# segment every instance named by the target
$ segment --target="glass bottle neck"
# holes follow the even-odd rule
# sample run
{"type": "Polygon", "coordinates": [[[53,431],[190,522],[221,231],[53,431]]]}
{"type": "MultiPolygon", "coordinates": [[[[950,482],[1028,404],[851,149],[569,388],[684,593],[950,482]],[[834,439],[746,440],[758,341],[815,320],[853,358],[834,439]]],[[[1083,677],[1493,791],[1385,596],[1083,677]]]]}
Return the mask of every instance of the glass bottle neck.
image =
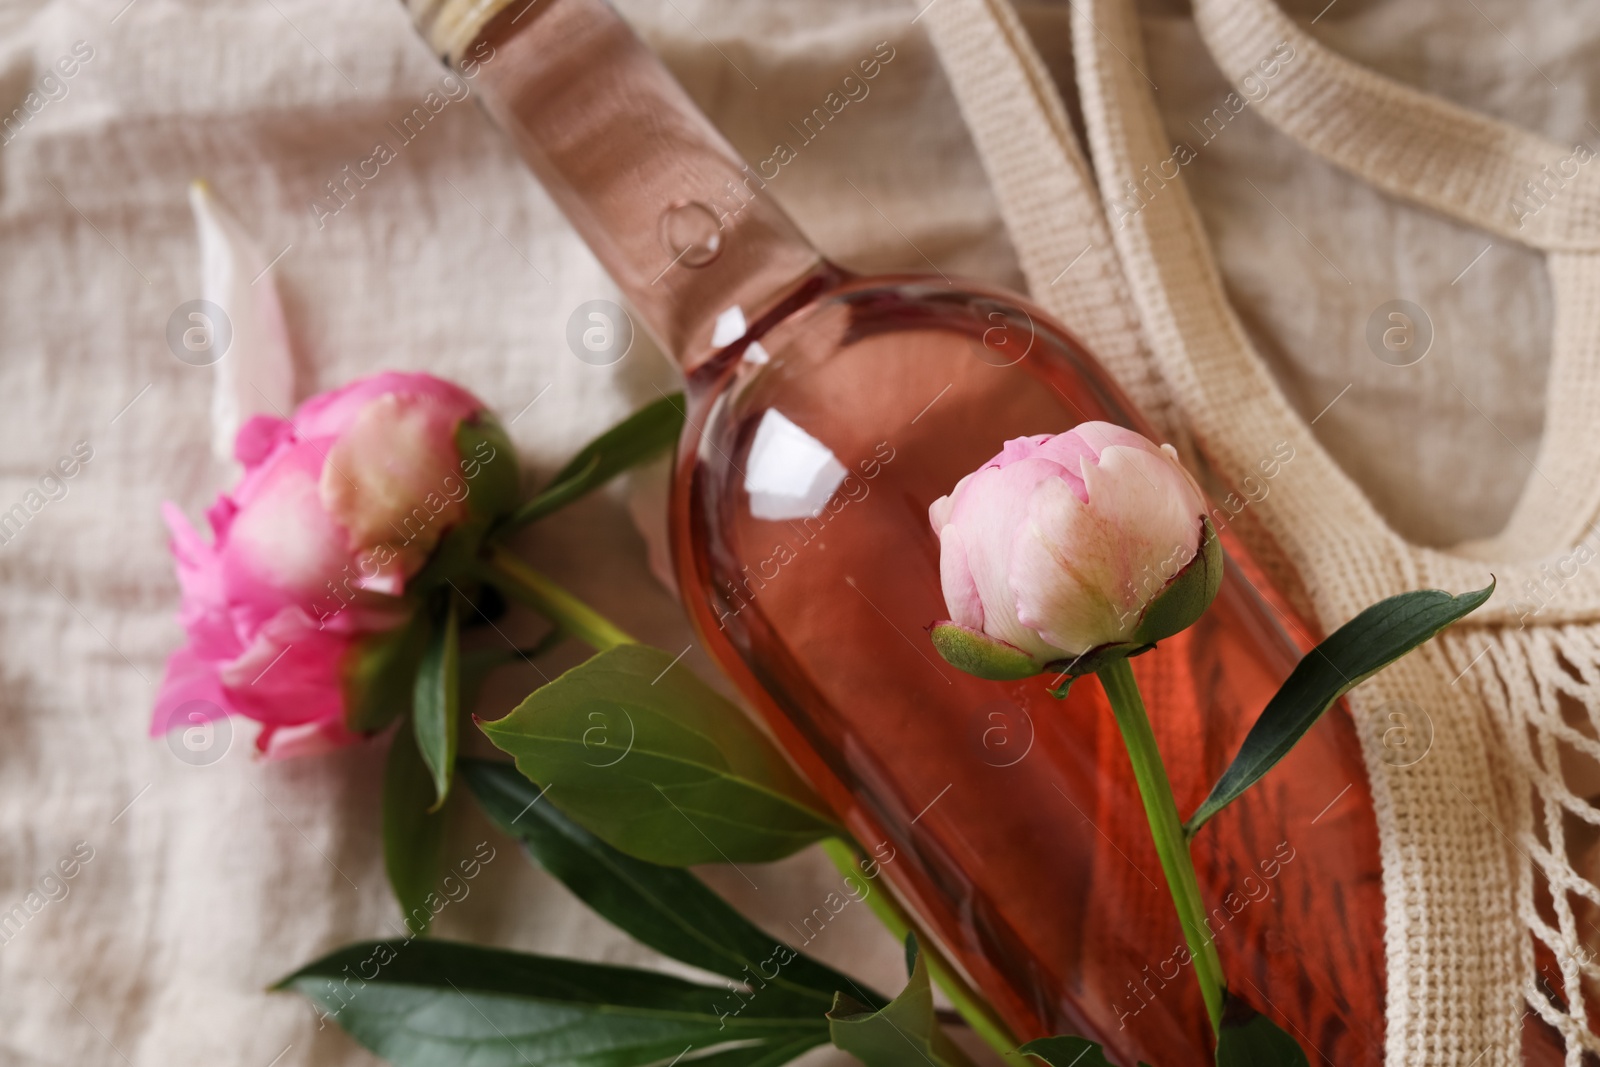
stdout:
{"type": "Polygon", "coordinates": [[[475,82],[480,98],[629,301],[647,331],[688,371],[744,332],[744,327],[821,265],[820,256],[772,199],[759,172],[742,160],[657,59],[604,0],[408,0],[418,27],[440,53],[475,82]]]}

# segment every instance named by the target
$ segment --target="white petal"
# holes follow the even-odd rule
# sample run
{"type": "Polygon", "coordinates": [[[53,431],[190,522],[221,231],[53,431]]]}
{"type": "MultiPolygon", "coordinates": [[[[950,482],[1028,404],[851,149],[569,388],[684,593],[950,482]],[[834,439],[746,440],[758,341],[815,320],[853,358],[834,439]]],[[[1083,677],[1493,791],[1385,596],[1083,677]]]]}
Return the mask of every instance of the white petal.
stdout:
{"type": "Polygon", "coordinates": [[[1116,531],[1118,552],[1108,558],[1106,580],[1116,584],[1104,587],[1109,599],[1119,600],[1123,609],[1138,613],[1194,555],[1199,543],[1199,518],[1206,507],[1183,467],[1161,454],[1114,446],[1103,452],[1098,465],[1084,471],[1090,495],[1089,506],[1108,530],[1116,531]]]}
{"type": "Polygon", "coordinates": [[[231,343],[215,365],[212,408],[212,448],[219,459],[232,460],[235,435],[242,423],[255,414],[287,415],[293,406],[293,367],[283,311],[269,261],[234,216],[225,209],[202,181],[190,185],[190,203],[195,219],[201,251],[201,297],[223,308],[231,327],[231,343]]]}
{"type": "Polygon", "coordinates": [[[982,604],[984,632],[1044,659],[1051,658],[1052,648],[1035,631],[1019,620],[1012,559],[1019,534],[1027,525],[1032,495],[1043,482],[1060,483],[1057,464],[1041,459],[1021,459],[1002,467],[985,467],[972,474],[957,495],[948,521],[960,534],[971,576],[982,604]]]}
{"type": "Polygon", "coordinates": [[[983,631],[985,622],[985,611],[967,559],[966,548],[955,525],[946,525],[939,532],[941,586],[950,621],[972,630],[983,631]]]}
{"type": "Polygon", "coordinates": [[[1018,616],[1023,625],[1038,631],[1044,641],[1071,654],[1080,654],[1103,644],[1121,640],[1137,621],[1137,615],[1129,616],[1119,601],[1107,596],[1107,585],[1115,586],[1118,570],[1118,535],[1089,504],[1083,503],[1064,480],[1053,478],[1041,483],[1031,497],[1028,521],[1018,530],[1011,560],[1010,581],[1016,592],[1018,616]]]}
{"type": "Polygon", "coordinates": [[[1057,646],[1079,652],[1110,642],[1128,639],[1147,604],[1195,554],[1203,502],[1187,473],[1172,458],[1153,448],[1113,445],[1102,450],[1098,462],[1081,462],[1088,500],[1085,504],[1065,484],[1052,479],[1034,491],[1027,528],[1014,549],[1010,573],[1021,620],[1057,646]]]}

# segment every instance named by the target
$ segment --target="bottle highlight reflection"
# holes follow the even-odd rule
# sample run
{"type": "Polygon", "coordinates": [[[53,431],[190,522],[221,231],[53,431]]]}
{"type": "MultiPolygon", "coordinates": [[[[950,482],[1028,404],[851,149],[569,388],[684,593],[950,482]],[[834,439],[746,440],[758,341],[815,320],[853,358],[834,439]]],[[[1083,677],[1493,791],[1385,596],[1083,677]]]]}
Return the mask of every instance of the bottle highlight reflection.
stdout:
{"type": "MultiPolygon", "coordinates": [[[[794,760],[869,851],[886,842],[885,878],[1022,1039],[1074,1032],[1104,1042],[1115,1061],[1179,1067],[1210,1061],[1207,1021],[1122,745],[1097,681],[1082,680],[1064,702],[1047,695],[1046,679],[996,684],[962,674],[940,661],[923,628],[945,615],[927,506],[1014,436],[1059,432],[1097,418],[1151,433],[1094,361],[1063,329],[1013,296],[918,278],[856,278],[825,262],[778,209],[765,188],[603,0],[410,0],[420,30],[453,63],[473,57],[477,93],[626,295],[642,324],[685,368],[690,406],[671,505],[680,584],[698,631],[794,760]]],[[[1195,853],[1213,930],[1232,988],[1298,1038],[1313,1059],[1357,1067],[1382,1063],[1384,1004],[1383,906],[1376,826],[1358,742],[1348,715],[1335,710],[1269,778],[1202,831],[1195,853]]],[[[1223,527],[1231,558],[1221,594],[1200,623],[1133,662],[1182,808],[1196,806],[1299,655],[1282,615],[1245,580],[1248,563],[1223,527]]]]}

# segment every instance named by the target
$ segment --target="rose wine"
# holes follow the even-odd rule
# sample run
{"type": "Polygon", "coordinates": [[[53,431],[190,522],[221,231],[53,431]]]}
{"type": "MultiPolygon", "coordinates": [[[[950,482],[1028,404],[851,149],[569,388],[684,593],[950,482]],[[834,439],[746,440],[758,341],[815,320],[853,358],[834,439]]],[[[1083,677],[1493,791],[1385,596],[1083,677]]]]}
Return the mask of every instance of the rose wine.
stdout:
{"type": "MultiPolygon", "coordinates": [[[[1210,1061],[1209,1025],[1122,744],[1097,680],[1081,679],[1063,701],[1046,692],[1050,678],[998,684],[963,675],[937,657],[925,628],[945,616],[928,505],[1015,436],[1059,432],[1097,418],[1151,432],[1087,351],[1042,312],[1010,294],[916,277],[858,278],[824,261],[773,203],[762,175],[742,162],[604,0],[411,0],[419,28],[464,74],[627,296],[640,321],[686,369],[689,407],[672,500],[674,547],[685,603],[702,637],[790,756],[857,838],[880,857],[886,881],[1022,1040],[1071,1032],[1104,1042],[1116,1063],[1182,1067],[1210,1061]]],[[[1232,991],[1295,1035],[1313,1061],[1356,1067],[1383,1061],[1384,915],[1376,823],[1357,736],[1343,708],[1331,712],[1279,768],[1201,832],[1194,851],[1211,923],[1232,991]]],[[[1217,512],[1230,560],[1221,594],[1200,623],[1133,661],[1181,809],[1196,807],[1305,646],[1304,628],[1252,587],[1253,567],[1217,512]]],[[[1289,461],[1277,444],[1263,441],[1263,460],[1289,461]]]]}
{"type": "MultiPolygon", "coordinates": [[[[1146,430],[1082,348],[1016,299],[922,279],[836,278],[819,279],[816,296],[702,366],[690,380],[695,437],[681,453],[673,508],[682,588],[704,639],[859,840],[895,858],[884,871],[1021,1037],[1077,1032],[1105,1042],[1120,1063],[1193,1064],[1208,1059],[1209,1027],[1122,742],[1097,680],[1079,680],[1064,701],[1048,694],[1051,677],[1004,684],[971,678],[939,660],[924,629],[945,614],[927,506],[1016,435],[1059,432],[1099,418],[1146,430]],[[844,476],[816,513],[802,492],[788,517],[771,465],[787,458],[775,426],[804,451],[833,456],[844,476]]],[[[1382,900],[1376,826],[1356,735],[1344,713],[1331,714],[1268,779],[1201,832],[1195,854],[1212,928],[1232,988],[1336,1065],[1381,1064],[1383,1027],[1382,900]]],[[[1232,542],[1227,581],[1201,623],[1133,661],[1182,810],[1197,806],[1299,654],[1280,617],[1245,580],[1232,542]]]]}

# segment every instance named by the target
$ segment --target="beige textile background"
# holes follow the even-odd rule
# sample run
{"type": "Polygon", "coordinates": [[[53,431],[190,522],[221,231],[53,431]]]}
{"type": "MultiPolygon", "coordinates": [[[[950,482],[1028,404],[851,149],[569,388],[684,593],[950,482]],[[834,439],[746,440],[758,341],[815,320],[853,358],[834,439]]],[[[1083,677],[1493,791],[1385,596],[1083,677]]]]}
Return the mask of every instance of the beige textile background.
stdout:
{"type": "MultiPolygon", "coordinates": [[[[0,114],[15,108],[54,60],[84,40],[95,56],[0,152],[0,510],[21,499],[78,440],[94,448],[89,464],[0,554],[0,913],[20,902],[79,841],[94,850],[69,889],[0,947],[0,1064],[364,1064],[373,1060],[294,997],[261,992],[270,980],[340,943],[387,934],[392,917],[377,842],[378,745],[285,764],[252,761],[245,723],[220,763],[190,767],[145,733],[152,688],[179,633],[159,501],[170,498],[196,518],[229,473],[208,454],[209,371],[180,364],[163,340],[169,314],[198,291],[198,253],[184,187],[203,175],[277,263],[303,395],[381,368],[425,369],[464,382],[507,418],[530,475],[548,475],[582,440],[671,385],[676,373],[646,344],[604,370],[574,359],[563,338],[571,309],[615,290],[473,104],[452,104],[342,211],[319,227],[307,203],[437,84],[440,72],[392,0],[133,0],[0,4],[0,114]]],[[[1308,418],[1352,385],[1315,427],[1402,532],[1437,545],[1495,531],[1512,503],[1538,439],[1550,296],[1536,258],[1497,244],[1452,284],[1490,239],[1383,199],[1285,144],[1247,111],[1188,167],[1232,290],[1280,378],[1308,418]],[[1427,360],[1403,370],[1376,361],[1361,338],[1370,309],[1398,295],[1428,307],[1440,334],[1427,360]]],[[[622,8],[743,152],[759,159],[880,40],[893,42],[897,59],[769,188],[825,251],[855,268],[938,269],[1016,286],[1020,275],[946,84],[914,19],[921,3],[630,0],[622,8]]],[[[1329,44],[1398,78],[1561,138],[1591,143],[1599,12],[1576,1],[1337,0],[1311,28],[1329,44]]],[[[454,835],[463,856],[486,837],[500,850],[466,899],[441,915],[442,935],[627,963],[652,961],[524,862],[470,811],[454,835]]],[[[674,600],[652,580],[619,492],[574,507],[530,536],[526,551],[645,640],[675,650],[691,642],[674,600]]],[[[1147,13],[1152,76],[1174,129],[1226,94],[1181,6],[1163,4],[1147,13]]],[[[742,878],[707,875],[775,931],[833,888],[827,864],[809,854],[742,878]]],[[[861,909],[847,911],[814,946],[819,954],[888,989],[900,980],[899,950],[861,909]]],[[[1067,78],[1066,4],[1036,3],[1025,14],[1057,76],[1067,78]]],[[[501,714],[534,679],[508,671],[484,697],[484,714],[501,714]]]]}

